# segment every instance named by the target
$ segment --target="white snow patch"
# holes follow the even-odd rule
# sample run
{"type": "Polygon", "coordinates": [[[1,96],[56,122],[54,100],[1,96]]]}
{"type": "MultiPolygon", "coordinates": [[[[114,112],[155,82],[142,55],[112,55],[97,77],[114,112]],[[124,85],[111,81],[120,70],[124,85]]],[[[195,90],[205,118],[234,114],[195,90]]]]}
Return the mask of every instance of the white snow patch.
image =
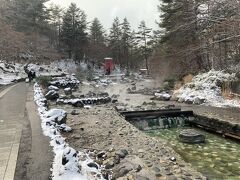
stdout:
{"type": "Polygon", "coordinates": [[[188,101],[192,102],[196,101],[197,98],[203,101],[205,105],[208,105],[218,107],[240,107],[240,102],[237,100],[231,100],[225,99],[221,96],[222,90],[221,92],[221,88],[219,85],[223,82],[227,81],[230,82],[236,80],[235,78],[235,74],[231,74],[220,71],[211,70],[209,72],[201,74],[198,75],[193,78],[192,82],[185,85],[178,90],[174,92],[174,95],[180,99],[178,101],[182,102],[186,102],[188,101]]]}
{"type": "Polygon", "coordinates": [[[172,96],[168,93],[164,92],[160,93],[155,93],[155,96],[161,98],[162,97],[168,99],[172,98],[170,97],[172,96]]]}
{"type": "Polygon", "coordinates": [[[9,63],[2,61],[0,61],[0,85],[7,85],[19,80],[24,79],[28,76],[27,75],[24,69],[25,65],[26,66],[28,71],[33,71],[35,72],[37,77],[42,76],[59,76],[63,74],[68,74],[68,72],[76,72],[77,65],[76,64],[73,60],[62,60],[60,61],[55,61],[48,65],[40,64],[25,64],[13,63],[9,63]]]}

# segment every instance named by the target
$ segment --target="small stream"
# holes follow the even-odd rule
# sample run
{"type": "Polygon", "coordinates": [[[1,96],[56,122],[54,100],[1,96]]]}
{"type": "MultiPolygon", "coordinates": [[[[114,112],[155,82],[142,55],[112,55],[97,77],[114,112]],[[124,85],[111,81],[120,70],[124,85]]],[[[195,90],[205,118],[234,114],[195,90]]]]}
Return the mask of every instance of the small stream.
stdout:
{"type": "Polygon", "coordinates": [[[234,141],[220,137],[214,134],[209,133],[198,129],[197,130],[202,132],[202,133],[206,134],[206,140],[207,140],[205,144],[194,144],[194,145],[182,143],[178,140],[178,136],[180,132],[184,128],[169,128],[171,129],[150,130],[146,132],[151,136],[159,137],[166,140],[173,149],[178,153],[179,153],[184,160],[189,163],[197,170],[203,174],[210,179],[232,179],[230,180],[240,179],[240,144],[234,141]]]}

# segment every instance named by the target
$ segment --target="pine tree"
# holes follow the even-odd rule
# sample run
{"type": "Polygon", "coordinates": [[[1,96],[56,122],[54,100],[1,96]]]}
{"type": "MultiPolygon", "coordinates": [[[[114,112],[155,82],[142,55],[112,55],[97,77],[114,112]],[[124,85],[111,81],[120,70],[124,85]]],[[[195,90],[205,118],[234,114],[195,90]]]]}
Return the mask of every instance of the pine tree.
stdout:
{"type": "Polygon", "coordinates": [[[50,15],[50,19],[49,24],[50,22],[51,30],[52,30],[50,38],[52,39],[52,45],[53,43],[55,47],[60,47],[60,37],[62,22],[63,10],[60,6],[52,4],[51,3],[49,10],[48,8],[50,15]]]}
{"type": "Polygon", "coordinates": [[[104,30],[102,25],[98,19],[96,18],[94,18],[90,27],[90,40],[92,44],[100,44],[104,42],[104,30]]]}
{"type": "Polygon", "coordinates": [[[130,46],[131,34],[131,30],[130,25],[127,19],[128,18],[124,18],[122,25],[122,46],[124,62],[127,66],[129,69],[129,52],[130,46]]]}
{"type": "Polygon", "coordinates": [[[129,65],[131,69],[134,69],[139,68],[141,63],[139,63],[139,60],[143,59],[142,58],[141,52],[138,46],[139,45],[138,42],[137,33],[133,30],[130,35],[129,42],[129,65]]]}
{"type": "Polygon", "coordinates": [[[48,12],[45,6],[45,3],[50,0],[15,0],[11,3],[11,7],[12,12],[10,16],[9,17],[10,20],[15,26],[18,30],[28,32],[39,32],[43,31],[46,27],[49,16],[48,12]]]}
{"type": "Polygon", "coordinates": [[[137,36],[139,47],[144,58],[147,71],[149,72],[148,63],[148,59],[152,51],[152,37],[151,32],[152,34],[152,29],[146,27],[145,21],[141,21],[139,26],[138,29],[139,30],[137,34],[137,36]]]}
{"type": "Polygon", "coordinates": [[[195,39],[196,27],[196,17],[193,13],[194,9],[194,5],[192,0],[188,1],[189,0],[163,0],[163,4],[159,7],[160,12],[163,14],[159,17],[163,20],[160,24],[160,28],[164,28],[165,32],[162,37],[162,42],[168,42],[166,43],[172,46],[181,46],[189,42],[191,42],[195,39]]]}
{"type": "Polygon", "coordinates": [[[114,20],[114,21],[110,30],[109,39],[109,48],[111,52],[111,56],[115,59],[115,61],[121,65],[122,65],[122,61],[121,48],[121,38],[122,34],[121,29],[121,25],[118,17],[117,16],[114,20]]]}
{"type": "Polygon", "coordinates": [[[104,58],[106,50],[105,40],[104,33],[104,29],[102,25],[98,19],[96,18],[95,17],[91,24],[90,28],[89,41],[89,55],[93,60],[95,62],[102,60],[104,58]]]}
{"type": "Polygon", "coordinates": [[[164,0],[160,7],[159,5],[159,10],[161,13],[160,19],[161,18],[160,28],[165,30],[161,37],[161,43],[165,50],[166,56],[174,60],[173,64],[178,64],[180,73],[184,73],[187,68],[192,67],[198,66],[197,69],[199,69],[202,65],[202,60],[200,55],[198,51],[194,51],[195,47],[199,46],[199,40],[197,34],[198,30],[197,7],[198,1],[188,0],[164,0]]]}
{"type": "Polygon", "coordinates": [[[86,17],[85,13],[76,6],[76,4],[72,3],[67,10],[63,17],[63,21],[61,35],[61,40],[64,45],[66,49],[64,49],[68,52],[69,58],[78,59],[79,59],[83,58],[86,45],[87,41],[87,35],[86,31],[87,27],[86,17]]]}

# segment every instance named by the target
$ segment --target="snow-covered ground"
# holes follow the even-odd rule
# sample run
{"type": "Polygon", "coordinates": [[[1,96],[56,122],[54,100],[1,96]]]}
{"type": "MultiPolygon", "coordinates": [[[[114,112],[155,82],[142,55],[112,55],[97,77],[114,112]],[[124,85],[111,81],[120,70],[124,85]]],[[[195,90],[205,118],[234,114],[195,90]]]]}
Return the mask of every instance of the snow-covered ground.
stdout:
{"type": "Polygon", "coordinates": [[[174,92],[174,96],[176,96],[177,97],[179,102],[188,102],[198,104],[203,104],[218,107],[240,107],[240,101],[232,99],[233,100],[227,99],[225,99],[222,95],[222,93],[221,86],[223,82],[230,82],[236,80],[235,74],[231,74],[220,71],[211,70],[209,72],[197,75],[192,80],[192,82],[185,85],[178,90],[174,92]]]}
{"type": "MultiPolygon", "coordinates": [[[[63,60],[59,61],[55,61],[48,65],[32,64],[33,63],[28,64],[28,68],[26,68],[30,71],[34,71],[35,72],[37,76],[58,76],[63,74],[75,72],[77,68],[76,63],[72,60],[63,60]]],[[[8,63],[1,61],[0,62],[0,85],[5,85],[10,84],[19,80],[24,79],[28,76],[27,75],[24,70],[24,66],[26,66],[26,64],[12,63],[8,63]]]]}
{"type": "Polygon", "coordinates": [[[15,81],[17,81],[25,77],[26,77],[26,76],[23,70],[19,64],[14,64],[16,65],[10,64],[8,64],[0,61],[0,85],[6,85],[11,83],[15,81]]]}
{"type": "Polygon", "coordinates": [[[45,135],[51,138],[50,144],[53,148],[53,151],[55,155],[53,162],[52,169],[52,176],[53,180],[67,180],[65,179],[74,180],[88,180],[103,179],[100,169],[99,165],[94,162],[93,161],[86,152],[81,152],[74,149],[70,147],[68,143],[66,143],[65,139],[61,134],[61,130],[69,131],[72,129],[66,125],[64,118],[66,118],[66,111],[59,109],[54,109],[48,110],[45,104],[46,100],[43,94],[40,86],[36,83],[34,86],[34,99],[38,107],[38,111],[42,122],[41,124],[44,135],[45,135]]]}

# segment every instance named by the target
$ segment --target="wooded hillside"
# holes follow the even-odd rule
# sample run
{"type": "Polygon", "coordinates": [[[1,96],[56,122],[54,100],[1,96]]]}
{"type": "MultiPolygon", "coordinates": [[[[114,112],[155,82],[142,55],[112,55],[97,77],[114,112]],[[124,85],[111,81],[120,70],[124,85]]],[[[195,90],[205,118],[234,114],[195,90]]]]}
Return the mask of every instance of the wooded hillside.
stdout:
{"type": "Polygon", "coordinates": [[[158,48],[156,48],[152,57],[151,61],[153,72],[159,74],[165,78],[171,76],[182,75],[190,73],[196,74],[200,71],[206,71],[211,69],[224,70],[239,72],[240,54],[240,35],[239,31],[240,23],[240,1],[236,0],[214,0],[210,1],[202,0],[195,1],[191,0],[163,0],[159,6],[160,18],[159,24],[161,39],[158,48]]]}

